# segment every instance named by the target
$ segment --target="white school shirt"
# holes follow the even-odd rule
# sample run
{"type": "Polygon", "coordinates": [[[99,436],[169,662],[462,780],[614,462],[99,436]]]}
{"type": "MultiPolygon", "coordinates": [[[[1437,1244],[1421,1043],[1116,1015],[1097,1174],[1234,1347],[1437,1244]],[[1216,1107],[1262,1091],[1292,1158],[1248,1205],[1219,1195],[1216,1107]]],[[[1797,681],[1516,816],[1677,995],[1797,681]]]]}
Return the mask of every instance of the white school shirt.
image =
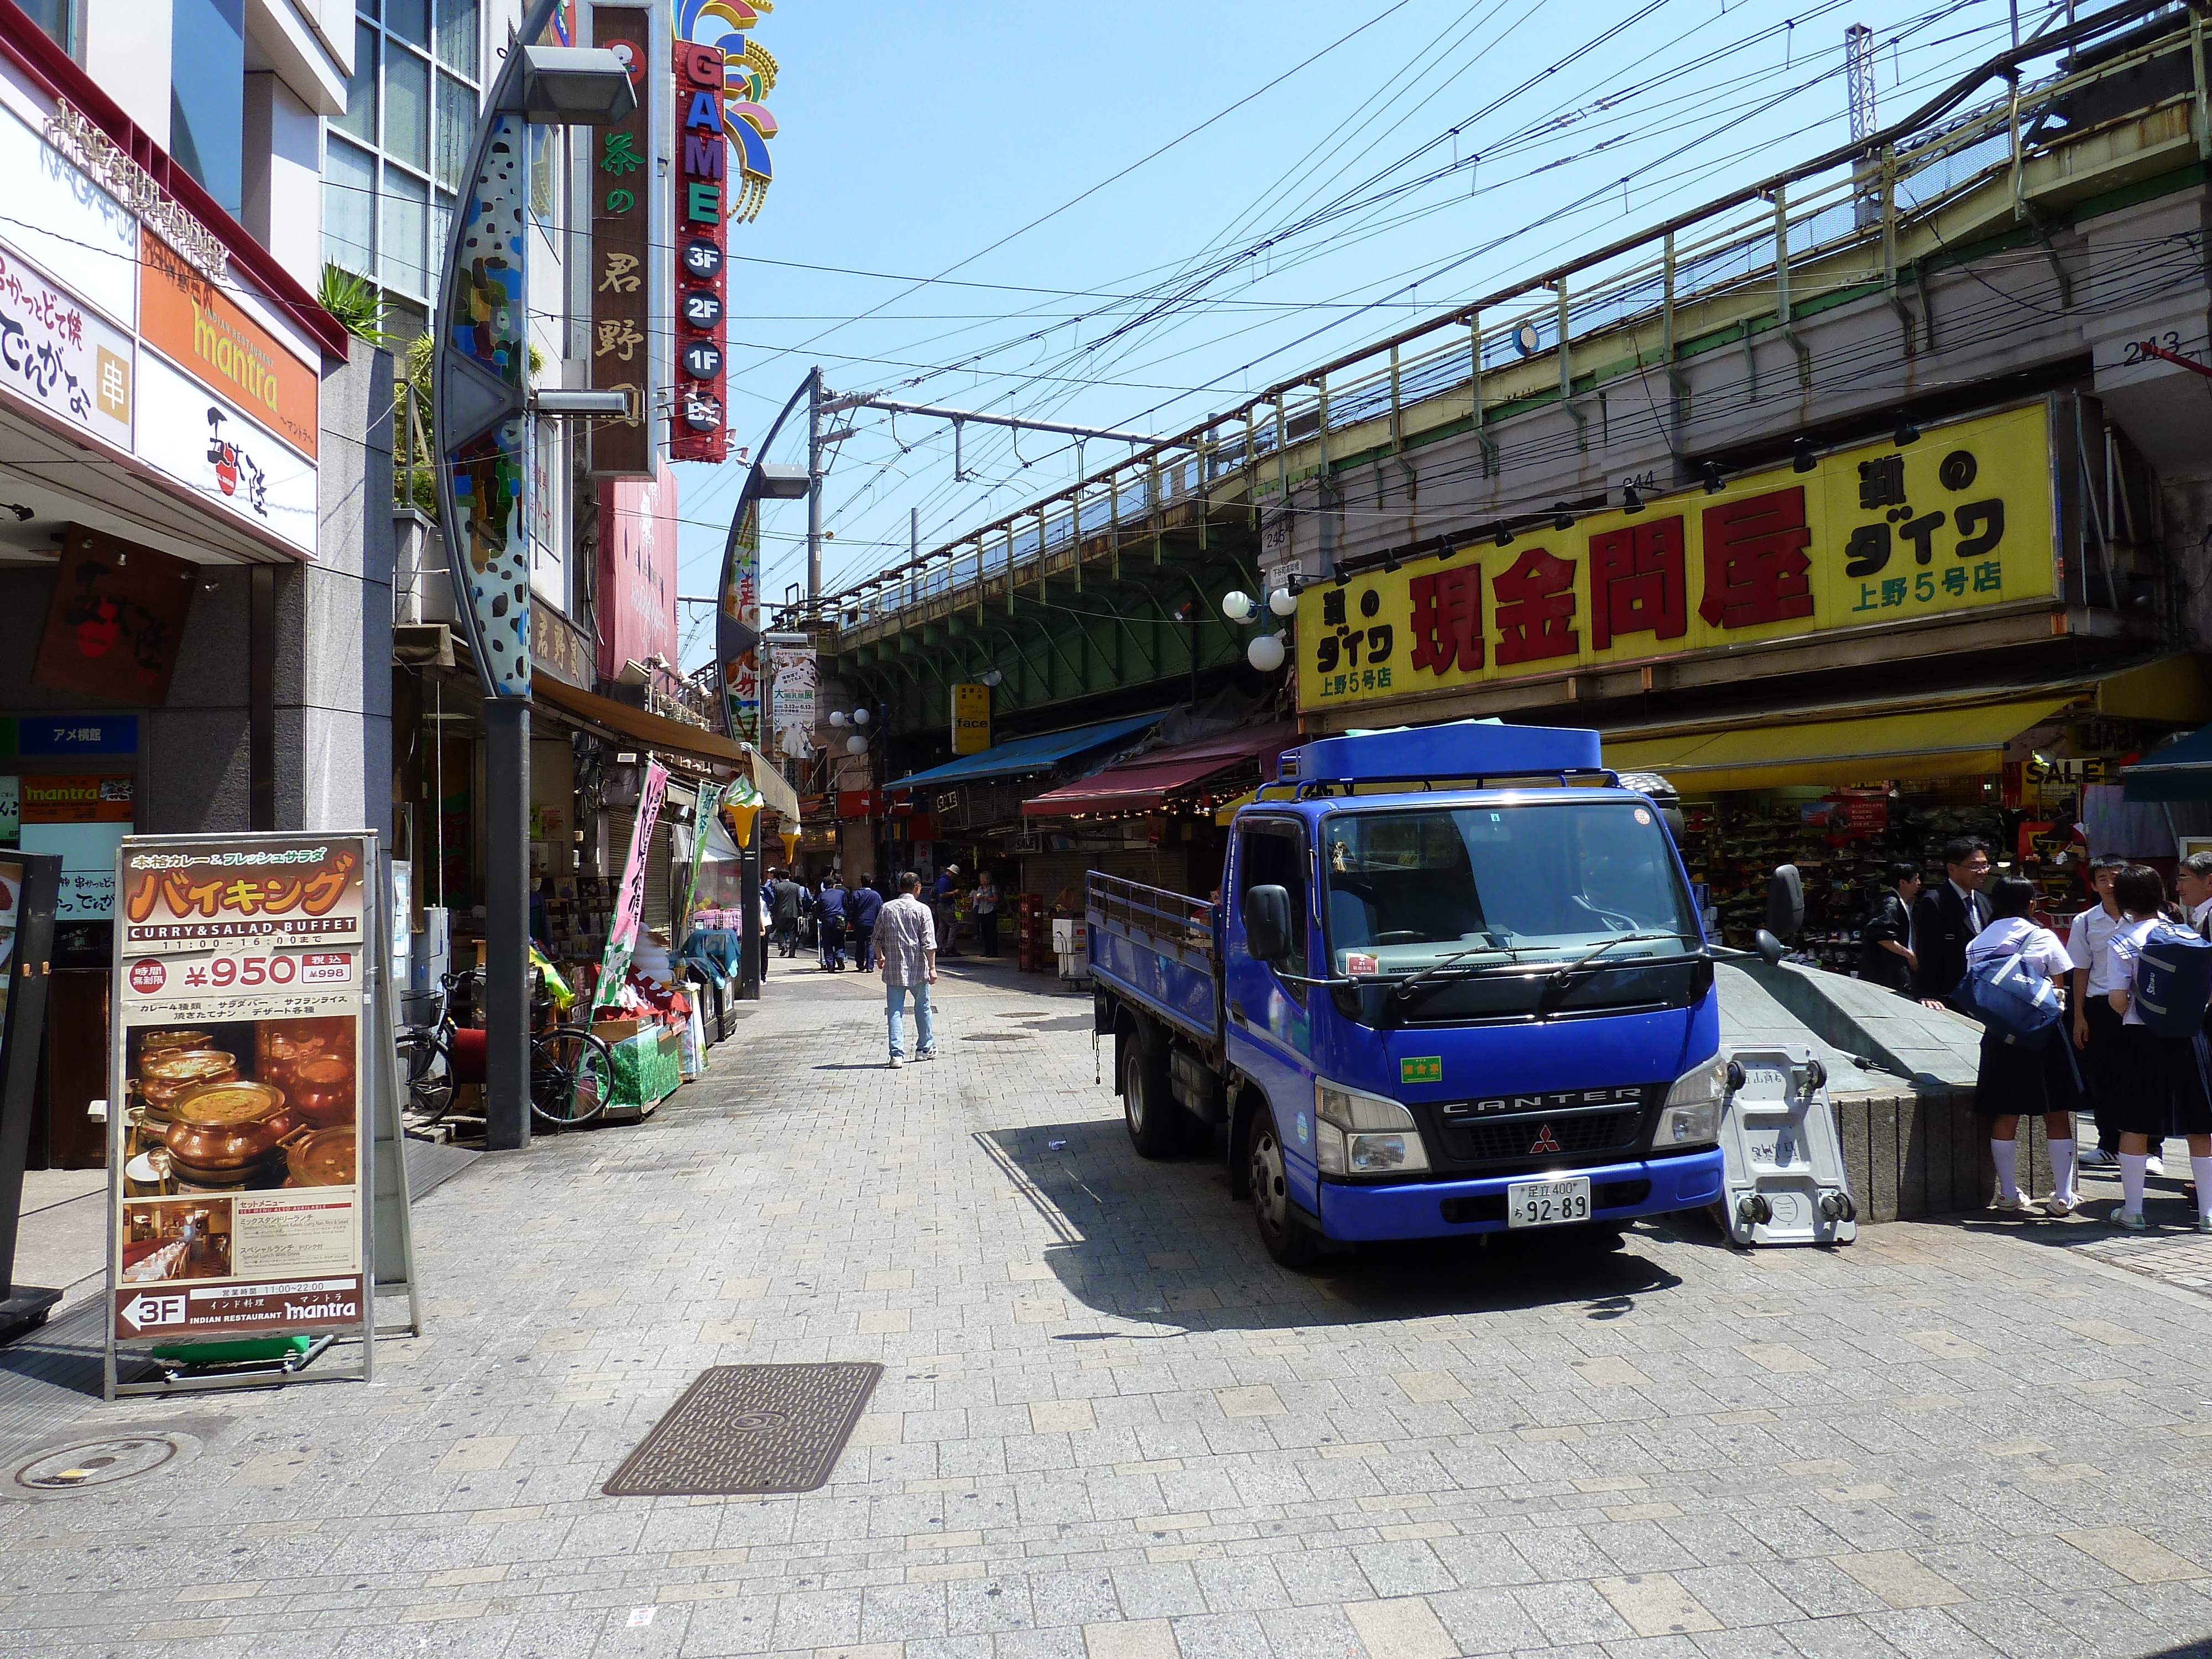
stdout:
{"type": "Polygon", "coordinates": [[[2159,925],[2160,918],[2153,917],[2125,921],[2115,928],[2110,945],[2112,979],[2111,989],[2128,991],[2130,1000],[2123,1018],[2124,1025],[2144,1026],[2134,993],[2136,959],[2149,935],[2159,925]]]}
{"type": "Polygon", "coordinates": [[[2087,994],[2102,996],[2115,988],[2110,950],[2112,937],[2124,924],[2124,918],[2109,914],[2101,902],[2077,915],[2069,928],[2068,944],[2072,968],[2087,970],[2087,994]]]}
{"type": "Polygon", "coordinates": [[[2069,972],[2074,964],[2066,945],[2056,934],[2025,918],[2011,917],[1994,921],[1968,943],[1965,956],[1969,967],[1990,957],[2016,955],[2054,981],[2069,972]]]}

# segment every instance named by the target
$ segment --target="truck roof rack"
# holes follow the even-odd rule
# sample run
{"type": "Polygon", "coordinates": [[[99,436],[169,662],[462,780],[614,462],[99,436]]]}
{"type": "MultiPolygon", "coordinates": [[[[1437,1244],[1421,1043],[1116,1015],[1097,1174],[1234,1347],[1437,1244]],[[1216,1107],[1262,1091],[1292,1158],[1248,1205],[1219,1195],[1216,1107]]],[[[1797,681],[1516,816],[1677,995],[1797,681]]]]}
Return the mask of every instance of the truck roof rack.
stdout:
{"type": "Polygon", "coordinates": [[[1570,776],[1589,775],[1615,786],[1618,778],[1601,764],[1600,733],[1588,729],[1506,726],[1495,721],[1467,720],[1438,725],[1354,732],[1317,739],[1281,754],[1278,782],[1292,786],[1291,799],[1303,799],[1331,787],[1401,783],[1435,788],[1440,781],[1483,787],[1498,780],[1547,779],[1565,787],[1570,776]]]}

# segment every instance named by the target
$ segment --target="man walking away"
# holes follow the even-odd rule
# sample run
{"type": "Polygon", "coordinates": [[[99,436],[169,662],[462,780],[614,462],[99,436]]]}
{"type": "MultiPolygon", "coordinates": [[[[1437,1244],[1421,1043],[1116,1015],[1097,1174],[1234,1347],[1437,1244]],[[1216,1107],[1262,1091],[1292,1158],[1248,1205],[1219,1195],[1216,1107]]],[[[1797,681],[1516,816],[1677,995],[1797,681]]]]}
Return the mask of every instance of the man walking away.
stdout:
{"type": "Polygon", "coordinates": [[[1953,997],[1966,969],[1966,945],[1990,921],[1990,902],[1980,891],[1990,874],[1991,863],[1987,843],[1975,837],[1959,837],[1947,843],[1942,851],[1946,878],[1920,894],[1913,907],[1911,920],[1912,948],[1916,957],[1915,988],[1925,1006],[1972,1014],[1953,997]]]}
{"type": "Polygon", "coordinates": [[[2069,930],[2068,941],[2072,969],[2072,1039],[2082,1059],[2098,1130],[2096,1146],[2082,1150],[2080,1160],[2084,1166],[2117,1167],[2119,1141],[2117,1126],[2123,1086],[2123,1017],[2110,1006],[2109,994],[2116,984],[2110,944],[2124,921],[2114,895],[2115,877],[2130,860],[2106,855],[2091,861],[2089,881],[2098,902],[2075,915],[2069,930]]]}
{"type": "Polygon", "coordinates": [[[816,902],[820,939],[822,966],[825,971],[836,972],[844,969],[843,944],[847,916],[845,905],[846,893],[834,871],[825,878],[816,902]]]}
{"type": "Polygon", "coordinates": [[[770,884],[775,939],[781,957],[790,958],[796,955],[798,929],[805,890],[792,878],[788,869],[778,868],[770,884]]]}
{"type": "Polygon", "coordinates": [[[949,958],[961,955],[957,947],[957,927],[954,910],[959,871],[957,864],[948,864],[938,878],[933,890],[936,927],[942,947],[940,953],[949,958]]]}
{"type": "Polygon", "coordinates": [[[874,969],[873,934],[876,921],[884,903],[881,895],[874,889],[872,875],[864,873],[859,884],[847,892],[846,912],[848,934],[852,943],[856,968],[863,973],[874,969]]]}
{"type": "Polygon", "coordinates": [[[918,1059],[934,1059],[936,1053],[929,988],[937,979],[937,939],[932,911],[920,898],[921,877],[908,871],[898,878],[899,896],[883,906],[877,918],[873,943],[885,984],[890,1067],[904,1065],[902,1014],[907,992],[914,993],[918,1059]]]}

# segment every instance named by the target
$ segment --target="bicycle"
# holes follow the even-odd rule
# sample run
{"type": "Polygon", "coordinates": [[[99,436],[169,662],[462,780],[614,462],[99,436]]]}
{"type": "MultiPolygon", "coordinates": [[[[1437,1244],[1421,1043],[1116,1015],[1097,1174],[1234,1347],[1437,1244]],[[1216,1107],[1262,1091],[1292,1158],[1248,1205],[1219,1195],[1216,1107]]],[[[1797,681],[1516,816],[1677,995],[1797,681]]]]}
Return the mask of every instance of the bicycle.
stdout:
{"type": "MultiPolygon", "coordinates": [[[[586,1026],[561,1024],[553,1019],[555,1000],[538,969],[532,969],[532,1031],[529,1097],[532,1118],[550,1130],[578,1127],[598,1118],[613,1097],[614,1071],[611,1048],[586,1026]]],[[[451,1109],[460,1086],[483,1086],[484,1073],[481,1030],[459,1024],[452,1010],[456,993],[465,988],[472,994],[480,987],[483,969],[442,975],[432,1022],[405,1026],[398,1037],[401,1077],[407,1089],[409,1107],[428,1124],[441,1121],[451,1109]]]]}

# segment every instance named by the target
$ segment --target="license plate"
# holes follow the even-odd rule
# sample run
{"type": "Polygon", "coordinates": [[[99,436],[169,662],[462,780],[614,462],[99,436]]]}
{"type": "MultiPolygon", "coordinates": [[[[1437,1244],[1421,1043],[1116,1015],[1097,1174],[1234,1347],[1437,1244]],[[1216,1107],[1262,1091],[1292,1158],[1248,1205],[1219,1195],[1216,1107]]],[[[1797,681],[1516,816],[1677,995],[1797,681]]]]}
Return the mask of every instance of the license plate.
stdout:
{"type": "Polygon", "coordinates": [[[1591,1182],[1587,1177],[1514,1183],[1509,1186],[1507,1216],[1509,1228],[1534,1227],[1587,1221],[1591,1216],[1591,1182]]]}

